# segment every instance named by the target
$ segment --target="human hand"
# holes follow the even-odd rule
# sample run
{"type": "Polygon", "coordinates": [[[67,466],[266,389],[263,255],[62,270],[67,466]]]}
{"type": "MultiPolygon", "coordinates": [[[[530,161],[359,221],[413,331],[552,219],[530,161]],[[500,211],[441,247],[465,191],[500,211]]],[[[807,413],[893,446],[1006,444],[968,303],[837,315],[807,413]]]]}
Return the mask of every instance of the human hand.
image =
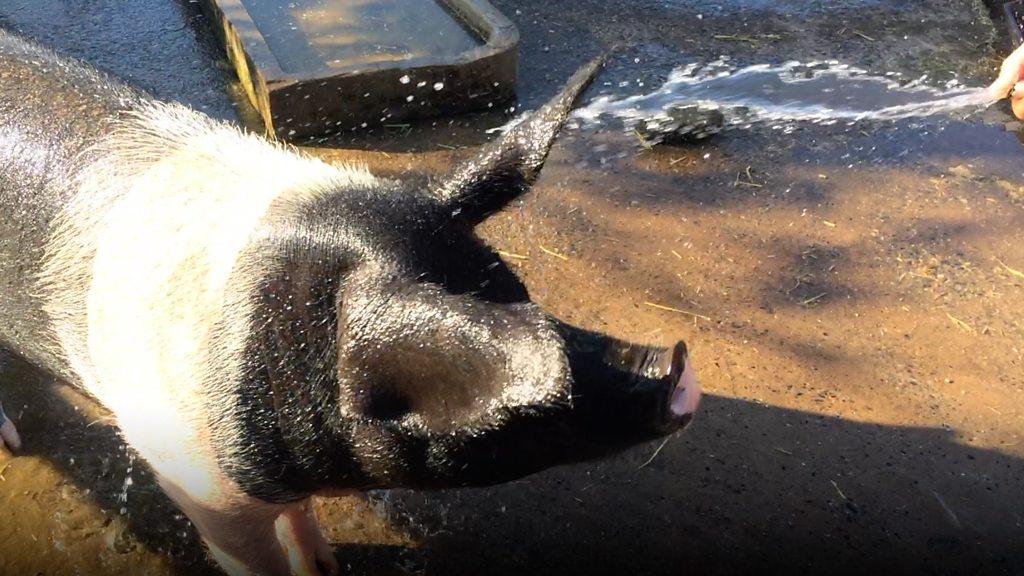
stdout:
{"type": "Polygon", "coordinates": [[[1021,81],[1024,76],[1024,45],[1021,45],[1009,56],[1002,63],[999,77],[988,87],[988,94],[994,100],[1009,98],[1015,116],[1020,119],[1024,119],[1024,82],[1021,81]]]}

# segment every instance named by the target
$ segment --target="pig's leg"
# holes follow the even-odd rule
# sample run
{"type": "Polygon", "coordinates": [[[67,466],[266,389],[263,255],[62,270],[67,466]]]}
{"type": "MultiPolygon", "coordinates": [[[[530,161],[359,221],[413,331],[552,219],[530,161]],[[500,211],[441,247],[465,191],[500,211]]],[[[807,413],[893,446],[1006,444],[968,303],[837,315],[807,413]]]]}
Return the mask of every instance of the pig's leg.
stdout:
{"type": "Polygon", "coordinates": [[[194,524],[219,566],[231,576],[288,576],[292,574],[288,556],[278,539],[275,522],[287,506],[266,503],[240,494],[234,494],[220,503],[212,504],[192,497],[173,483],[161,478],[162,487],[194,524]]]}
{"type": "Polygon", "coordinates": [[[287,553],[294,574],[308,575],[326,574],[334,576],[340,573],[340,567],[329,544],[322,534],[311,499],[288,505],[276,520],[278,538],[287,553]]]}
{"type": "Polygon", "coordinates": [[[0,404],[0,452],[4,449],[15,451],[19,449],[21,445],[20,437],[13,422],[7,418],[4,412],[2,404],[0,404]]]}
{"type": "Polygon", "coordinates": [[[312,576],[337,575],[341,570],[330,546],[321,533],[310,499],[287,505],[271,504],[236,493],[225,500],[225,504],[212,505],[195,499],[169,481],[161,480],[163,488],[193,522],[218,564],[231,576],[312,576]]]}

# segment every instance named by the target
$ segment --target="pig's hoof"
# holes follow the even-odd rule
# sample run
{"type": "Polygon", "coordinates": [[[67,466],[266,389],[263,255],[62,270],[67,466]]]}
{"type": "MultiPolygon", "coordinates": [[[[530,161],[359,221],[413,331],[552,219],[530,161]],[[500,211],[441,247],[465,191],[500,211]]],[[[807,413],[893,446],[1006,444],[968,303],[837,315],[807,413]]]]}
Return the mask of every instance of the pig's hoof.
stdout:
{"type": "Polygon", "coordinates": [[[276,522],[276,528],[279,541],[286,551],[293,574],[301,576],[338,576],[340,572],[340,565],[334,555],[333,550],[321,532],[310,500],[291,505],[280,515],[276,522]]]}
{"type": "Polygon", "coordinates": [[[12,451],[16,451],[20,449],[21,445],[21,439],[13,422],[7,418],[3,411],[2,406],[0,406],[0,449],[6,449],[12,451]]]}
{"type": "Polygon", "coordinates": [[[328,576],[340,576],[341,570],[340,565],[335,555],[331,546],[323,539],[322,542],[317,548],[316,555],[316,564],[321,573],[328,576]]]}
{"type": "Polygon", "coordinates": [[[306,554],[312,553],[312,555],[315,560],[314,564],[320,576],[340,576],[341,572],[340,565],[331,546],[324,537],[317,524],[311,527],[315,530],[315,534],[307,533],[306,540],[302,545],[306,548],[306,554]]]}

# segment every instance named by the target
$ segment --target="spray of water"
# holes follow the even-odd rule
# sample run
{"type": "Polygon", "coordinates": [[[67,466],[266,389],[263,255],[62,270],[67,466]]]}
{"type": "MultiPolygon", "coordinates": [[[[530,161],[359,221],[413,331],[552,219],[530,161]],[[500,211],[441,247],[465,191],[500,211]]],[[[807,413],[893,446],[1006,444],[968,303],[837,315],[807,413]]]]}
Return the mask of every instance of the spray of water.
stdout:
{"type": "Polygon", "coordinates": [[[603,96],[575,112],[575,117],[586,123],[595,123],[608,118],[617,118],[628,126],[638,122],[665,118],[672,107],[696,105],[701,108],[718,110],[725,114],[725,127],[742,128],[758,123],[787,128],[798,122],[829,124],[841,122],[879,121],[976,111],[993,103],[983,88],[967,88],[953,80],[940,87],[928,85],[926,76],[907,83],[897,74],[878,76],[834,61],[802,63],[795,61],[776,66],[764,65],[735,68],[725,58],[708,64],[691,64],[674,70],[664,85],[652,93],[621,98],[603,96]]]}

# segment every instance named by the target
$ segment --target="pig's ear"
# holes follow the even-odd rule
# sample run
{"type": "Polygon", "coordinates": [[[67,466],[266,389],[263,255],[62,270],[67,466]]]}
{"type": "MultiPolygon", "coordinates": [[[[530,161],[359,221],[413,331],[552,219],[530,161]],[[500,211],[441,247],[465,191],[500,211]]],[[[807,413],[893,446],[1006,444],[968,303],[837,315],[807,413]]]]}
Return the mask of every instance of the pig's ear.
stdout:
{"type": "Polygon", "coordinates": [[[453,212],[471,220],[480,220],[489,213],[497,210],[528,188],[541,168],[556,135],[571,111],[574,102],[595,76],[605,60],[603,56],[590,61],[576,72],[562,91],[542,107],[527,116],[497,140],[486,145],[480,154],[455,168],[432,188],[433,194],[453,212]]]}

